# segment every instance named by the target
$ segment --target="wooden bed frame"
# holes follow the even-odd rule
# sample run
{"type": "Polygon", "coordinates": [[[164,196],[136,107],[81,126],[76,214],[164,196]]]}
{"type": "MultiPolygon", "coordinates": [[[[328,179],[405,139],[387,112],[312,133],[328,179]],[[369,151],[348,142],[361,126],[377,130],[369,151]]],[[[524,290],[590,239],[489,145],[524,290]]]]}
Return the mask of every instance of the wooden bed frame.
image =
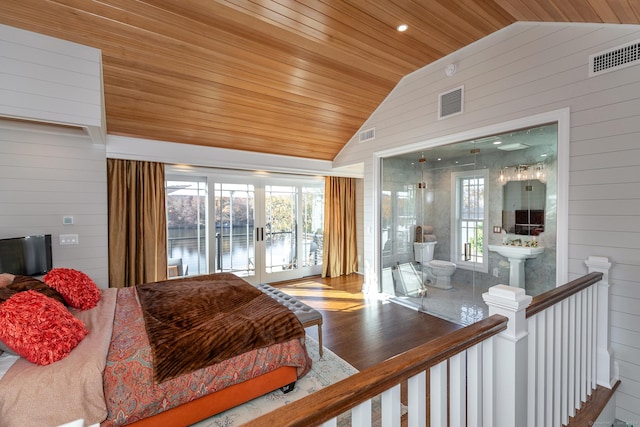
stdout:
{"type": "Polygon", "coordinates": [[[143,427],[154,427],[160,425],[164,427],[182,427],[200,421],[280,388],[288,386],[296,382],[297,378],[297,368],[286,366],[244,382],[229,387],[147,418],[131,423],[126,426],[143,427]]]}

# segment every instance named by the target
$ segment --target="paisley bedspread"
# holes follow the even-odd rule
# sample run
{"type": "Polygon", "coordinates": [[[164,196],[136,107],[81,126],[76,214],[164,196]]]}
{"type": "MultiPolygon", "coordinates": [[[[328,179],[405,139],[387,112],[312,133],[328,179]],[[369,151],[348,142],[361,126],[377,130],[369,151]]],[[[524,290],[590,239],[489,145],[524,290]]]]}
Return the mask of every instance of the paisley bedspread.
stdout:
{"type": "Polygon", "coordinates": [[[236,355],[305,336],[305,331],[300,321],[292,311],[241,278],[231,273],[207,274],[138,285],[136,289],[139,302],[142,308],[147,334],[154,356],[154,377],[157,383],[221,362],[236,355]]]}
{"type": "Polygon", "coordinates": [[[104,389],[108,412],[107,420],[100,425],[104,427],[119,426],[154,415],[232,385],[274,370],[282,366],[295,366],[299,377],[303,376],[311,367],[311,362],[305,348],[304,339],[294,339],[267,347],[247,352],[211,366],[156,384],[154,380],[153,355],[145,329],[145,324],[140,306],[134,288],[119,289],[113,329],[113,334],[108,354],[104,376],[104,389]]]}

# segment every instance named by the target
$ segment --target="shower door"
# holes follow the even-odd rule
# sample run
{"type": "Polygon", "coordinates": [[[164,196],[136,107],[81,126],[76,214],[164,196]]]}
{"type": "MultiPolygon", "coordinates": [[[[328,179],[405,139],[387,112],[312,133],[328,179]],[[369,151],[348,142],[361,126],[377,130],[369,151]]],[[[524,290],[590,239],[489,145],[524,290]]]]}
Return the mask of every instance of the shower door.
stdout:
{"type": "Polygon", "coordinates": [[[481,296],[479,288],[475,286],[477,272],[486,271],[486,251],[483,238],[486,232],[485,210],[488,181],[486,168],[479,165],[477,148],[474,140],[461,143],[430,149],[415,153],[382,159],[381,230],[382,259],[381,286],[384,293],[391,295],[394,301],[461,324],[467,324],[482,319],[485,313],[475,304],[481,296]],[[446,279],[438,281],[434,270],[422,256],[416,256],[416,250],[420,251],[422,246],[418,242],[435,242],[432,260],[454,263],[456,267],[450,279],[451,289],[445,288],[446,279]]]}

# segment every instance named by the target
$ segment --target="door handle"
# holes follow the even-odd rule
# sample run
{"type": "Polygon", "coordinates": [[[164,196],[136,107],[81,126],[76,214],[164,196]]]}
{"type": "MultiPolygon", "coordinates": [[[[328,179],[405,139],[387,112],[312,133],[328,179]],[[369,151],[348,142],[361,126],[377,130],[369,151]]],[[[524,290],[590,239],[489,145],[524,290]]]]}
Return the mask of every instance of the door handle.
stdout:
{"type": "Polygon", "coordinates": [[[471,244],[469,243],[465,243],[464,246],[464,261],[469,261],[471,258],[471,244]]]}

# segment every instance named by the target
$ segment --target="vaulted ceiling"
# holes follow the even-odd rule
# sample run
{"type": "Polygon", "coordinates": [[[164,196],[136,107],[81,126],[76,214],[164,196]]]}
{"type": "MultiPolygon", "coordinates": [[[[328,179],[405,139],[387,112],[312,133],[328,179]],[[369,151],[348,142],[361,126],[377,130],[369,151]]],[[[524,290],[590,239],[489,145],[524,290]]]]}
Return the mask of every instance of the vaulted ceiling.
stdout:
{"type": "Polygon", "coordinates": [[[1,0],[0,23],[102,49],[107,130],[108,134],[326,160],[332,160],[402,77],[516,21],[640,23],[640,0],[195,0],[1,0]],[[408,31],[398,33],[396,26],[407,23],[408,31]]]}

